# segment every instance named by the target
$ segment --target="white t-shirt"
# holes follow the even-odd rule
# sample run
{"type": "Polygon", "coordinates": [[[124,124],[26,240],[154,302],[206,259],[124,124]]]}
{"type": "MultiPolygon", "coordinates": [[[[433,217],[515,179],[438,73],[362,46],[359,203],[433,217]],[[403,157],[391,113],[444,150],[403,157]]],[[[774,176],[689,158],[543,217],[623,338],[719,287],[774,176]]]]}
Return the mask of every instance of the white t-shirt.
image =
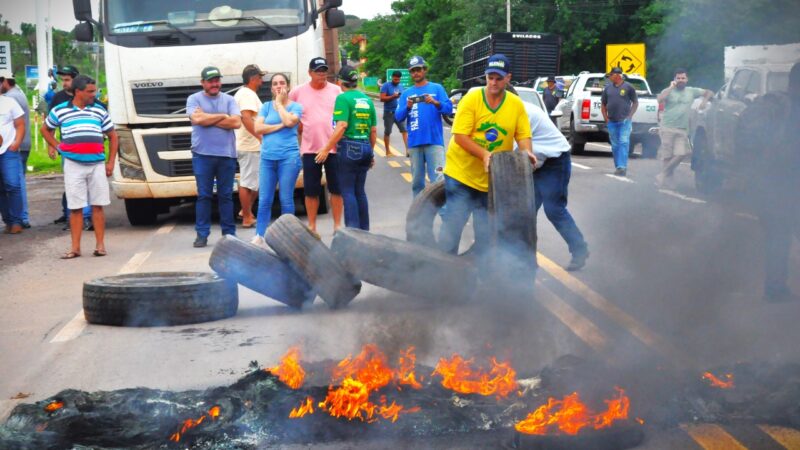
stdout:
{"type": "Polygon", "coordinates": [[[0,96],[0,136],[2,136],[3,141],[0,147],[0,154],[4,154],[12,143],[16,137],[16,129],[14,126],[14,120],[23,116],[24,112],[17,102],[12,98],[2,95],[4,96],[0,96]]]}
{"type": "Polygon", "coordinates": [[[566,139],[553,122],[545,111],[530,103],[524,102],[525,108],[529,118],[531,130],[533,151],[537,159],[537,168],[542,166],[547,158],[557,158],[564,152],[569,152],[571,147],[566,139]]]}
{"type": "MultiPolygon", "coordinates": [[[[241,111],[253,111],[255,117],[261,109],[262,104],[257,94],[247,86],[244,86],[235,93],[234,98],[241,111]]],[[[236,140],[236,150],[239,152],[253,152],[260,151],[261,145],[257,138],[254,136],[243,126],[235,130],[236,140]]],[[[242,113],[242,120],[244,120],[244,116],[242,113]]]]}

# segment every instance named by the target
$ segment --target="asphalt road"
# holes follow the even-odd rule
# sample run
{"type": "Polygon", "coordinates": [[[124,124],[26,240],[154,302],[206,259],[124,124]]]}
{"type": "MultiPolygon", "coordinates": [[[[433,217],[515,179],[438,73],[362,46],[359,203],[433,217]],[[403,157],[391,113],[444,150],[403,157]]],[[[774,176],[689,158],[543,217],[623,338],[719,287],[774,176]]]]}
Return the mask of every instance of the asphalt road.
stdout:
{"type": "MultiPolygon", "coordinates": [[[[84,234],[83,257],[67,261],[57,259],[69,246],[69,234],[51,221],[59,215],[60,177],[36,177],[29,181],[33,228],[18,236],[0,235],[0,354],[0,418],[4,418],[16,404],[44,399],[67,387],[91,391],[141,386],[175,390],[195,389],[231,383],[246,372],[251,360],[265,367],[275,364],[289,346],[301,344],[304,360],[341,359],[371,341],[386,349],[416,345],[419,362],[430,365],[456,351],[467,356],[495,355],[509,359],[520,374],[533,374],[565,354],[606,359],[640,373],[664,364],[701,370],[743,361],[800,362],[800,327],[796,326],[800,303],[768,304],[761,297],[763,259],[758,221],[735,196],[703,197],[694,190],[691,170],[685,165],[679,166],[675,190],[659,190],[652,184],[659,167],[656,160],[631,159],[627,178],[614,177],[608,144],[589,144],[585,155],[574,157],[569,207],[589,243],[591,256],[585,269],[572,274],[559,269],[570,260],[565,244],[542,213],[539,217],[539,296],[511,305],[497,305],[491,297],[478,304],[454,308],[404,296],[367,284],[349,308],[331,312],[319,298],[310,310],[298,312],[241,287],[239,313],[232,319],[190,326],[155,328],[123,328],[88,325],[82,318],[81,291],[84,280],[119,273],[154,271],[209,271],[208,258],[220,232],[216,223],[207,249],[193,249],[193,206],[176,208],[152,227],[129,227],[120,199],[107,208],[107,258],[90,257],[94,236],[84,234]]],[[[411,202],[410,168],[399,136],[392,135],[393,157],[378,156],[367,182],[373,232],[403,239],[406,211],[411,202]]],[[[696,433],[682,429],[652,431],[644,448],[713,448],[703,442],[730,443],[729,438],[748,448],[772,448],[736,441],[733,430],[711,424],[715,428],[696,433]]],[[[793,243],[790,284],[798,293],[798,246],[793,243]]],[[[332,218],[325,214],[318,227],[325,243],[332,239],[332,218]]],[[[238,236],[249,240],[254,231],[238,229],[238,236]]],[[[462,246],[472,238],[467,230],[462,246]]]]}

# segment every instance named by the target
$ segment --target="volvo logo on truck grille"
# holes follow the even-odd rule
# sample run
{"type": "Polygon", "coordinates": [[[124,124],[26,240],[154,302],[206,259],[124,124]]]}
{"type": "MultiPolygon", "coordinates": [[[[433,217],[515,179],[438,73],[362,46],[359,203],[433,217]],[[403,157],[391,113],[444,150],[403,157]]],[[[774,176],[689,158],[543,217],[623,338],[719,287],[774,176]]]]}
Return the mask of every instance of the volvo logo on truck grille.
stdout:
{"type": "Polygon", "coordinates": [[[136,82],[132,83],[134,88],[152,88],[163,87],[165,82],[161,81],[151,81],[153,82],[147,81],[149,82],[136,82]]]}

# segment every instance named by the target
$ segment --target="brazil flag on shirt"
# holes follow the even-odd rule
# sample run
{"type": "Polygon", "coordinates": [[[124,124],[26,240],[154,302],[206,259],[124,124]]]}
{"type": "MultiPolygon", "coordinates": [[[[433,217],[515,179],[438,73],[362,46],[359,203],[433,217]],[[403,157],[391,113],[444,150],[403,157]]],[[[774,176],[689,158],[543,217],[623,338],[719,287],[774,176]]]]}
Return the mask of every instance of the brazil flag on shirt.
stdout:
{"type": "Polygon", "coordinates": [[[376,114],[373,102],[362,92],[355,90],[349,90],[336,97],[334,109],[334,122],[344,121],[348,123],[344,137],[350,139],[369,139],[372,126],[376,126],[376,114]]]}
{"type": "Polygon", "coordinates": [[[452,137],[447,150],[444,174],[466,185],[483,192],[488,192],[489,180],[482,161],[469,153],[455,142],[455,134],[467,135],[477,144],[491,152],[509,151],[513,150],[515,141],[530,138],[531,134],[530,124],[523,104],[519,97],[505,93],[504,98],[496,109],[491,109],[486,101],[484,88],[471,90],[459,102],[457,112],[452,128],[452,137]]]}

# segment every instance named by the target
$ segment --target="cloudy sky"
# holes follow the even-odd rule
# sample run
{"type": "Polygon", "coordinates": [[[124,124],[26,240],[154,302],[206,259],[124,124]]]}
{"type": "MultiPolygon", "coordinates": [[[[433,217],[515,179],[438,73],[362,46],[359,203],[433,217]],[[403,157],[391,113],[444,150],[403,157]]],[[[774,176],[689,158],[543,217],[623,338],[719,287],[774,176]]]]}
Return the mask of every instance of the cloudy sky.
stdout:
{"type": "MultiPolygon", "coordinates": [[[[21,22],[35,23],[36,19],[35,10],[35,0],[22,1],[18,0],[1,0],[3,5],[0,11],[3,21],[7,20],[14,31],[19,32],[21,22]]],[[[392,0],[343,0],[342,10],[347,14],[355,15],[362,18],[371,18],[379,14],[390,14],[392,0]]],[[[65,0],[49,0],[51,12],[51,22],[56,29],[71,30],[77,23],[74,18],[71,1],[65,0]]],[[[97,5],[99,0],[91,0],[94,6],[93,11],[97,14],[97,5]]]]}

